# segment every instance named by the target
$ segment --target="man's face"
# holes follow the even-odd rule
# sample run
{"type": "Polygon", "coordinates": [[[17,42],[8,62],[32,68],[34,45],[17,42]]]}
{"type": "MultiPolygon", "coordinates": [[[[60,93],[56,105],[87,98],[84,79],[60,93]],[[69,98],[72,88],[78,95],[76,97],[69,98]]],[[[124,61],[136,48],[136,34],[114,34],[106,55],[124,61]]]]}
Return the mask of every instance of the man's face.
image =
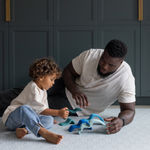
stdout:
{"type": "Polygon", "coordinates": [[[116,71],[119,67],[123,61],[123,59],[119,58],[114,58],[109,55],[107,51],[108,50],[105,50],[102,55],[100,59],[99,65],[97,71],[98,69],[98,74],[103,78],[108,76],[116,71]]]}

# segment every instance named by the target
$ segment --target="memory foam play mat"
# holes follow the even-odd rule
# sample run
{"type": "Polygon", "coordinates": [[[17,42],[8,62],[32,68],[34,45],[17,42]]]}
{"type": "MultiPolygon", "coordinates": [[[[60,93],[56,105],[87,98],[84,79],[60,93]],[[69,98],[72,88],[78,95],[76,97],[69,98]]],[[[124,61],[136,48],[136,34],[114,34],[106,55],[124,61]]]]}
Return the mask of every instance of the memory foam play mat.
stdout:
{"type": "MultiPolygon", "coordinates": [[[[104,150],[150,150],[150,109],[141,109],[137,108],[135,117],[132,123],[122,128],[121,131],[115,134],[108,135],[106,130],[104,126],[98,123],[92,125],[92,130],[86,128],[79,134],[78,129],[74,129],[72,132],[68,131],[69,127],[73,124],[71,124],[64,126],[60,126],[59,123],[65,122],[65,120],[59,117],[55,117],[55,119],[58,123],[59,124],[54,124],[50,131],[59,134],[63,135],[64,137],[58,145],[53,144],[49,143],[42,138],[38,138],[31,134],[26,135],[23,139],[18,139],[16,136],[14,131],[11,131],[7,129],[6,128],[2,123],[2,119],[0,117],[0,150],[99,150],[97,149],[104,150]]],[[[119,112],[119,108],[117,109],[118,108],[114,109],[108,109],[103,112],[99,115],[103,118],[109,117],[112,116],[117,116],[119,112]]],[[[79,121],[79,120],[84,118],[87,119],[90,117],[88,116],[81,117],[69,116],[74,122],[76,125],[79,121]]],[[[93,118],[96,119],[98,118],[93,118]]]]}

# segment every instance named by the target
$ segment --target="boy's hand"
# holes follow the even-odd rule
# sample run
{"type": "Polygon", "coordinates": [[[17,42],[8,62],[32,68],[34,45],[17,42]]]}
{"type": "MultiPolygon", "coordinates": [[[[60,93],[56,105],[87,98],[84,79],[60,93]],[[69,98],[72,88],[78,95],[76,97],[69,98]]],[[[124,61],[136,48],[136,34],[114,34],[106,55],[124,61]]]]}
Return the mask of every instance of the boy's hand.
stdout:
{"type": "Polygon", "coordinates": [[[66,107],[64,108],[63,108],[58,111],[58,115],[63,118],[66,119],[67,119],[67,118],[69,114],[68,108],[66,107]]]}

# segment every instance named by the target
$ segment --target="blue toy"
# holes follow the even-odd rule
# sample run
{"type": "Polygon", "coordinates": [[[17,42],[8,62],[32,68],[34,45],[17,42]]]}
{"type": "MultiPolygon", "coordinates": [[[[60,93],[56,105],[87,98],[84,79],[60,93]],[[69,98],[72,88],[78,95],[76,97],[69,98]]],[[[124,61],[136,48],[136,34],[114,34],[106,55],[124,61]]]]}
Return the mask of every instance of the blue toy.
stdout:
{"type": "Polygon", "coordinates": [[[78,133],[80,134],[83,130],[85,128],[92,128],[92,125],[95,123],[99,123],[104,126],[105,126],[105,129],[107,127],[105,123],[103,121],[96,119],[92,119],[90,120],[89,121],[89,125],[85,124],[81,124],[80,129],[78,133]]]}
{"type": "Polygon", "coordinates": [[[88,123],[87,119],[83,119],[79,120],[78,124],[74,125],[71,125],[68,130],[71,132],[76,128],[80,128],[81,126],[81,124],[85,124],[89,125],[89,121],[88,123]]]}
{"type": "Polygon", "coordinates": [[[83,130],[84,128],[88,128],[92,130],[92,125],[95,123],[99,123],[104,126],[106,127],[106,125],[104,121],[99,115],[95,114],[91,114],[88,119],[83,119],[79,120],[78,124],[76,125],[71,125],[68,130],[71,132],[76,128],[80,129],[79,130],[78,133],[80,134],[83,130]],[[93,119],[94,117],[98,117],[100,119],[93,119]]]}
{"type": "Polygon", "coordinates": [[[76,113],[78,111],[83,111],[79,108],[74,108],[76,109],[70,110],[68,108],[68,111],[72,113],[76,113]]]}
{"type": "Polygon", "coordinates": [[[64,122],[58,124],[61,126],[65,126],[71,124],[75,124],[74,120],[70,118],[66,118],[68,119],[64,122]]]}
{"type": "Polygon", "coordinates": [[[94,118],[95,117],[101,118],[100,119],[103,123],[104,121],[99,115],[95,114],[91,114],[87,120],[90,120],[94,118]]]}

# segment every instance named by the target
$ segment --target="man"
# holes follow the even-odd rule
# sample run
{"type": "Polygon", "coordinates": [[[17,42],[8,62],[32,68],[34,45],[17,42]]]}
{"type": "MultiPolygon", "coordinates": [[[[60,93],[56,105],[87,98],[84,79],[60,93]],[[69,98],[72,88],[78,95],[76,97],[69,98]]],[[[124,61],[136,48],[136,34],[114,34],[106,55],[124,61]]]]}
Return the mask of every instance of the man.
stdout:
{"type": "Polygon", "coordinates": [[[127,52],[127,48],[125,44],[121,41],[117,40],[111,40],[106,46],[104,51],[100,49],[91,49],[82,53],[77,57],[70,62],[68,66],[64,70],[63,74],[63,78],[66,88],[67,86],[66,93],[67,97],[72,107],[74,108],[78,105],[82,107],[82,112],[78,112],[78,115],[89,115],[92,113],[99,113],[103,111],[118,99],[121,111],[117,117],[111,117],[104,120],[111,122],[107,124],[109,132],[107,133],[115,133],[119,131],[125,124],[129,124],[132,121],[135,114],[135,87],[134,78],[132,74],[131,70],[128,64],[124,60],[125,56],[127,52]]]}
{"type": "MultiPolygon", "coordinates": [[[[60,109],[64,107],[68,107],[69,109],[73,109],[79,106],[82,108],[82,111],[76,112],[78,116],[89,115],[92,113],[99,113],[103,111],[117,100],[119,101],[120,111],[117,117],[111,117],[104,120],[109,122],[107,125],[108,134],[116,133],[125,125],[131,123],[134,117],[135,113],[135,83],[130,67],[124,60],[127,52],[127,48],[125,44],[121,41],[116,39],[111,41],[106,45],[105,50],[99,49],[91,49],[82,53],[71,61],[63,71],[63,78],[57,80],[53,87],[48,90],[49,107],[53,109],[60,109]]],[[[0,93],[0,101],[7,98],[7,100],[12,101],[12,96],[15,98],[12,91],[8,90],[10,91],[0,93]]],[[[14,89],[16,95],[21,92],[22,89],[14,89]]]]}

